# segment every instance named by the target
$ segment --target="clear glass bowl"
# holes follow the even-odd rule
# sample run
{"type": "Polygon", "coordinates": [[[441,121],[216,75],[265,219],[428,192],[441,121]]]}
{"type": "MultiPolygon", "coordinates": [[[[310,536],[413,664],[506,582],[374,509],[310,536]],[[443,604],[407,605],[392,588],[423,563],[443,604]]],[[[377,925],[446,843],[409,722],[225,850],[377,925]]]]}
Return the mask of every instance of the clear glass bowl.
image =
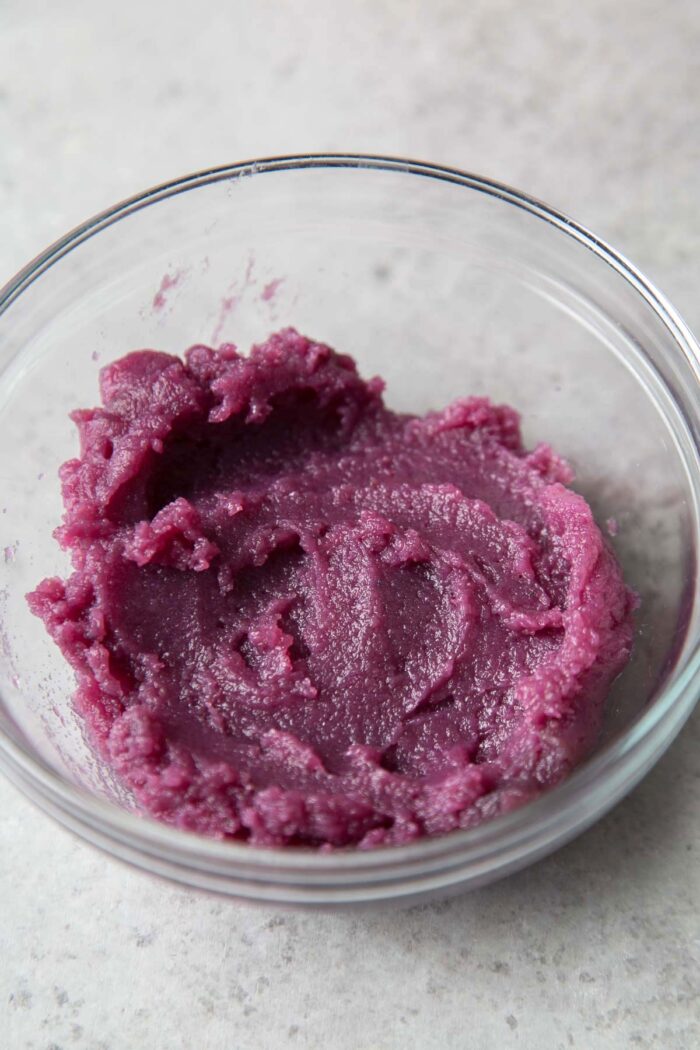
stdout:
{"type": "Polygon", "coordinates": [[[0,294],[0,575],[0,762],[7,775],[48,813],[92,843],[135,865],[188,885],[246,899],[322,905],[420,897],[480,885],[533,861],[588,826],[633,787],[669,745],[694,706],[698,688],[699,349],[673,308],[625,259],[576,224],[517,191],[460,172],[400,160],[351,156],[306,156],[247,163],[189,176],[118,205],[66,236],[21,272],[0,294]],[[61,515],[57,468],[77,450],[69,410],[97,403],[97,370],[108,361],[140,346],[180,352],[195,342],[235,341],[242,349],[286,324],[355,356],[364,374],[384,375],[391,407],[419,412],[442,406],[458,395],[485,394],[520,408],[527,442],[547,441],[569,458],[601,522],[614,517],[619,528],[614,542],[628,581],[641,595],[634,657],[612,691],[604,735],[597,752],[564,783],[530,805],[480,827],[400,847],[333,853],[264,849],[200,838],[142,818],[92,755],[71,710],[72,676],[61,655],[26,606],[25,594],[44,576],[66,572],[67,562],[50,535],[61,515]]]}

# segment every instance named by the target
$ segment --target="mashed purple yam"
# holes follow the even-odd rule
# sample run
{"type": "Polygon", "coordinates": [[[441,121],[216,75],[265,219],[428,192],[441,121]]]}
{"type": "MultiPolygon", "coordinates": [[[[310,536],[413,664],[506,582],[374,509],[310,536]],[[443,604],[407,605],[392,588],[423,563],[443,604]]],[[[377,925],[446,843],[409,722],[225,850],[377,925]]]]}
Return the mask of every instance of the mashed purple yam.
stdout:
{"type": "Polygon", "coordinates": [[[547,445],[523,451],[516,412],[474,397],[422,418],[395,414],[383,406],[381,380],[362,381],[352,360],[286,329],[243,358],[232,348],[193,347],[182,360],[153,350],[133,353],[101,371],[102,408],[76,412],[82,455],[61,468],[66,520],[56,534],[75,565],[69,580],[45,580],[28,599],[77,673],[76,704],[97,750],[148,813],[182,828],[253,843],[376,846],[467,827],[521,804],[564,777],[596,742],[607,690],[631,653],[633,599],[584,499],[565,487],[572,473],[547,445]]]}

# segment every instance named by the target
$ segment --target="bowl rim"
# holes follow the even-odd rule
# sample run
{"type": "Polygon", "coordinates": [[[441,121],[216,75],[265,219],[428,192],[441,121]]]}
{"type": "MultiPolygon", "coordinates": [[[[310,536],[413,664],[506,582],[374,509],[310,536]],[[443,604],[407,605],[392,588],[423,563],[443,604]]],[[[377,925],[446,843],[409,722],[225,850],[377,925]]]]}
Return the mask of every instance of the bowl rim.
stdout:
{"type": "MultiPolygon", "coordinates": [[[[695,638],[688,644],[683,669],[633,725],[573,771],[567,779],[523,807],[473,828],[420,839],[406,845],[321,853],[314,848],[260,847],[241,842],[216,840],[170,826],[122,808],[70,782],[11,735],[0,729],[0,763],[7,774],[31,795],[54,801],[62,813],[74,815],[71,825],[109,831],[112,839],[193,865],[196,870],[216,872],[233,879],[240,873],[281,881],[316,871],[321,875],[381,877],[382,870],[400,874],[402,868],[425,862],[459,864],[453,882],[465,878],[464,865],[497,864],[517,851],[522,855],[540,853],[582,830],[628,792],[671,742],[691,713],[700,692],[700,632],[695,624],[695,638]]],[[[329,169],[387,171],[453,183],[524,210],[590,250],[632,286],[668,330],[694,376],[700,393],[700,347],[685,322],[663,294],[622,254],[569,217],[532,196],[500,182],[450,167],[384,155],[348,153],[304,153],[275,156],[205,169],[160,184],[117,203],[75,227],[34,258],[0,289],[0,317],[24,291],[69,252],[126,216],[168,198],[209,184],[292,170],[329,169]]],[[[700,425],[692,430],[693,448],[700,458],[700,425]]],[[[697,608],[698,583],[696,579],[694,608],[697,608]]],[[[696,478],[696,511],[700,483],[696,478]]]]}

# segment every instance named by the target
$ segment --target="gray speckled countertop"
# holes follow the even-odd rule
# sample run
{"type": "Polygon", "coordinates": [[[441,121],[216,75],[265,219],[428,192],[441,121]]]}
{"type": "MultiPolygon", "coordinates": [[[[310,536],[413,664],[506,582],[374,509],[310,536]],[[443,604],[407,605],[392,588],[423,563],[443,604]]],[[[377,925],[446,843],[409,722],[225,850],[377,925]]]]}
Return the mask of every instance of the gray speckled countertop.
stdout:
{"type": "MultiPolygon", "coordinates": [[[[515,184],[569,212],[620,248],[662,287],[696,330],[700,329],[700,64],[700,20],[696,0],[585,0],[523,4],[516,0],[436,0],[432,3],[213,0],[199,8],[162,2],[132,6],[92,2],[5,0],[0,11],[0,281],[83,217],[135,191],[191,169],[271,153],[337,149],[404,154],[463,167],[515,184]]],[[[481,1047],[692,1050],[700,1045],[700,846],[699,711],[659,765],[624,803],[580,839],[529,870],[471,896],[409,910],[347,915],[278,912],[199,897],[132,872],[75,841],[0,780],[0,1045],[8,1050],[202,1050],[261,1050],[283,1047],[377,1050],[481,1047]]]]}

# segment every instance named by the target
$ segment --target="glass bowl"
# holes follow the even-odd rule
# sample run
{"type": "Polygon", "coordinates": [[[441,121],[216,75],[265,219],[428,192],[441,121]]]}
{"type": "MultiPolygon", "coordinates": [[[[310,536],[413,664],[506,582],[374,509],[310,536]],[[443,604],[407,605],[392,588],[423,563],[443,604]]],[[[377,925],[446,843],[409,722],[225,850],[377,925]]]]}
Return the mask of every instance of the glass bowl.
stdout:
{"type": "Polygon", "coordinates": [[[625,259],[570,220],[520,192],[458,171],[395,159],[339,155],[278,158],[197,173],[128,200],[74,230],[23,270],[0,294],[0,574],[0,763],[20,789],[64,825],[116,857],[180,883],[240,898],[291,904],[326,905],[419,898],[483,884],[535,860],[581,831],[629,791],[667,748],[694,706],[698,688],[698,525],[700,401],[698,345],[672,307],[625,259]],[[192,343],[233,341],[242,348],[289,324],[357,358],[363,374],[385,376],[390,407],[421,412],[444,405],[458,395],[486,394],[521,410],[527,444],[548,441],[570,460],[601,524],[608,521],[627,580],[641,597],[633,659],[612,690],[603,737],[595,754],[567,780],[535,802],[480,827],[398,847],[333,852],[264,849],[201,838],[143,818],[92,755],[71,710],[72,673],[25,602],[25,594],[47,575],[66,573],[67,561],[50,534],[61,516],[57,468],[77,450],[70,409],[96,404],[98,369],[108,361],[141,346],[182,353],[192,343]]]}

